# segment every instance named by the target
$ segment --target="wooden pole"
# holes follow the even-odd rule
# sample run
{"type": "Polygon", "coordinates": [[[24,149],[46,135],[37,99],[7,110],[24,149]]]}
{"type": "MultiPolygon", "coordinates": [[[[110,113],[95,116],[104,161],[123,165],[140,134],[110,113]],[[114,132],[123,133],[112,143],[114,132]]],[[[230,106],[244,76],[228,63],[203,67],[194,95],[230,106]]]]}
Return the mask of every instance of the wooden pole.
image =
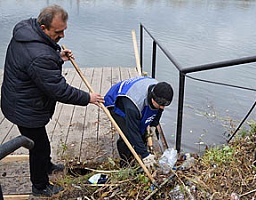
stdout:
{"type": "MultiPolygon", "coordinates": [[[[150,173],[146,166],[144,164],[141,159],[136,152],[122,131],[119,127],[118,125],[111,115],[109,111],[104,105],[103,103],[99,103],[100,106],[106,114],[112,123],[115,128],[118,132],[125,143],[138,162],[141,167],[142,167],[144,171],[147,175],[153,184],[156,185],[156,182],[153,177],[150,173]]],[[[80,76],[81,78],[84,82],[88,88],[91,93],[95,93],[93,89],[90,85],[88,81],[87,81],[85,77],[76,63],[73,58],[69,57],[71,58],[69,58],[71,62],[80,76]]],[[[63,44],[62,47],[65,51],[66,48],[63,44]]]]}
{"type": "Polygon", "coordinates": [[[137,70],[140,76],[142,75],[141,67],[140,62],[139,54],[138,51],[138,47],[136,37],[135,32],[136,31],[132,30],[133,45],[134,45],[135,58],[136,62],[137,70]]]}
{"type": "Polygon", "coordinates": [[[164,147],[164,151],[165,150],[169,148],[168,146],[168,143],[167,142],[162,128],[160,124],[161,123],[159,123],[156,128],[157,128],[157,130],[159,134],[161,141],[164,147]]]}

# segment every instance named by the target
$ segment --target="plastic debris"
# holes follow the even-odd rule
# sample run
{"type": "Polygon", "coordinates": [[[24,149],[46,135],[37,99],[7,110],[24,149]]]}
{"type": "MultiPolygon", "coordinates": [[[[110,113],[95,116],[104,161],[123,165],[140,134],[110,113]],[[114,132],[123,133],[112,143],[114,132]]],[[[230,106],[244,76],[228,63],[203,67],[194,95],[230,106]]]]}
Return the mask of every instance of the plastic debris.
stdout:
{"type": "Polygon", "coordinates": [[[165,150],[162,156],[161,156],[159,160],[159,164],[163,173],[167,175],[174,166],[177,161],[177,150],[176,150],[172,148],[169,148],[165,150]]]}
{"type": "Polygon", "coordinates": [[[189,157],[188,159],[184,160],[184,161],[180,167],[178,168],[181,170],[186,170],[193,166],[194,165],[196,160],[195,159],[194,157],[189,157]]]}
{"type": "Polygon", "coordinates": [[[107,175],[98,173],[99,174],[96,174],[90,177],[88,181],[92,184],[103,184],[107,181],[108,177],[107,175]]]}
{"type": "Polygon", "coordinates": [[[169,197],[174,200],[184,200],[185,199],[184,195],[180,189],[180,187],[178,184],[176,187],[172,189],[169,193],[169,197]]]}
{"type": "Polygon", "coordinates": [[[154,191],[155,187],[154,184],[151,184],[150,186],[150,190],[153,191],[154,191]]]}
{"type": "Polygon", "coordinates": [[[81,186],[73,184],[72,185],[73,187],[77,189],[82,189],[81,186]]]}
{"type": "Polygon", "coordinates": [[[239,195],[235,193],[232,193],[231,196],[231,200],[240,200],[239,195]]]}

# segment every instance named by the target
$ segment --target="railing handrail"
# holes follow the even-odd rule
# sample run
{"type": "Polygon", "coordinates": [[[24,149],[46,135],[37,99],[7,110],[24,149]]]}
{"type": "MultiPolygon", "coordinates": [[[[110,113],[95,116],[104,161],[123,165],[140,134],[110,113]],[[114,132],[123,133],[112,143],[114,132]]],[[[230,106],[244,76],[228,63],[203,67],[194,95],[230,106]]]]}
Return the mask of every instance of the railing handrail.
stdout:
{"type": "Polygon", "coordinates": [[[181,72],[185,74],[190,73],[201,71],[226,67],[230,67],[235,65],[248,64],[246,63],[256,62],[256,56],[247,56],[249,57],[244,57],[242,58],[229,60],[218,62],[212,63],[201,65],[190,67],[186,68],[181,70],[181,72]]]}
{"type": "Polygon", "coordinates": [[[30,139],[22,135],[18,136],[17,137],[10,140],[5,143],[0,145],[0,160],[2,159],[16,150],[21,147],[24,147],[28,149],[32,149],[34,145],[34,142],[30,139]]]}
{"type": "MultiPolygon", "coordinates": [[[[201,65],[183,68],[175,59],[167,49],[162,45],[160,43],[147,29],[144,25],[140,23],[140,53],[141,71],[143,67],[143,30],[145,30],[149,36],[150,36],[153,41],[152,60],[152,77],[155,78],[156,58],[156,47],[158,46],[166,56],[172,64],[176,67],[179,72],[179,92],[178,103],[177,118],[176,141],[176,148],[178,152],[180,152],[181,138],[182,128],[183,110],[184,98],[185,82],[186,74],[201,71],[220,68],[224,67],[228,67],[236,65],[245,64],[249,63],[256,62],[256,56],[252,56],[236,59],[229,60],[218,62],[201,65]]],[[[238,130],[245,119],[244,119],[237,128],[236,132],[238,130]]]]}

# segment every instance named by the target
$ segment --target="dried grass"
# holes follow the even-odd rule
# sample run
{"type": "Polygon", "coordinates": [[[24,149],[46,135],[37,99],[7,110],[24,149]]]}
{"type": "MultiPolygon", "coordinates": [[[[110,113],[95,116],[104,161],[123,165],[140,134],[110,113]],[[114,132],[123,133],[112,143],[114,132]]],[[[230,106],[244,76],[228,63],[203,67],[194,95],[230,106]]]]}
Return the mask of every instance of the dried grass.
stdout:
{"type": "MultiPolygon", "coordinates": [[[[69,169],[87,168],[87,173],[82,175],[78,173],[76,176],[67,175],[58,181],[67,188],[62,195],[57,197],[59,199],[75,199],[80,200],[85,199],[89,200],[100,199],[135,199],[193,199],[197,200],[202,199],[211,200],[243,199],[256,199],[256,184],[255,167],[253,164],[256,138],[254,128],[245,135],[236,137],[227,145],[207,149],[202,157],[197,157],[196,163],[190,169],[182,171],[180,170],[172,171],[166,175],[162,174],[159,170],[152,172],[155,179],[159,184],[166,183],[160,188],[156,189],[144,173],[136,173],[138,168],[118,169],[118,161],[107,161],[104,163],[83,164],[69,163],[69,169]],[[89,184],[88,181],[89,177],[98,172],[103,172],[109,175],[108,181],[104,184],[99,185],[89,184]],[[168,181],[165,181],[168,177],[168,181]]],[[[181,164],[182,160],[178,160],[177,165],[181,164]]]]}

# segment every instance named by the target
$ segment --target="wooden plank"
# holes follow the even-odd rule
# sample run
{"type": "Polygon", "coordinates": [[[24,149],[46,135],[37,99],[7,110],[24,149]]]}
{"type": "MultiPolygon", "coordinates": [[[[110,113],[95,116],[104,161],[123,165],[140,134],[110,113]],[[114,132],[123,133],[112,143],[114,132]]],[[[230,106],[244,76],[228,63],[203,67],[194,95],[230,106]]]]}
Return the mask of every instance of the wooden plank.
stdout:
{"type": "MultiPolygon", "coordinates": [[[[94,90],[95,91],[93,92],[100,93],[101,89],[102,76],[103,72],[102,74],[102,68],[94,68],[91,84],[91,85],[94,90]]],[[[99,130],[99,114],[100,108],[96,106],[94,106],[96,115],[95,116],[96,124],[95,122],[96,127],[97,139],[97,143],[99,139],[98,128],[99,130]]]]}
{"type": "MultiPolygon", "coordinates": [[[[79,160],[81,144],[82,134],[83,136],[84,123],[85,107],[77,106],[74,107],[74,112],[69,129],[69,131],[65,143],[67,148],[63,155],[65,158],[74,159],[74,158],[78,160],[79,160]]],[[[79,86],[80,89],[88,92],[88,90],[82,80],[77,73],[76,78],[76,79],[80,81],[79,86]]],[[[86,73],[86,69],[81,70],[85,75],[86,73]]]]}
{"type": "MultiPolygon", "coordinates": [[[[75,127],[75,126],[72,125],[79,123],[80,121],[80,119],[74,117],[76,108],[77,106],[79,110],[83,111],[85,107],[73,105],[69,105],[71,114],[70,117],[70,125],[69,123],[67,134],[65,140],[65,147],[68,149],[66,150],[67,151],[74,145],[71,143],[67,143],[68,139],[68,138],[73,139],[74,136],[73,131],[75,127]],[[69,138],[69,134],[71,135],[69,138]]],[[[74,79],[72,83],[72,86],[76,88],[80,89],[82,82],[82,81],[79,75],[76,73],[74,77],[74,79]]],[[[66,153],[65,151],[66,156],[68,155],[67,152],[66,153]]],[[[72,157],[70,158],[73,158],[73,155],[71,155],[72,157]]],[[[64,155],[63,153],[62,155],[64,155]]],[[[80,138],[79,139],[80,141],[80,138]]],[[[64,153],[64,150],[63,152],[64,153]]]]}
{"type": "Polygon", "coordinates": [[[113,85],[119,82],[120,80],[121,82],[121,77],[119,76],[121,76],[120,72],[119,67],[115,67],[117,68],[112,68],[112,73],[111,78],[112,76],[111,80],[112,78],[111,82],[112,80],[112,85],[113,85]]]}
{"type": "Polygon", "coordinates": [[[140,75],[136,68],[127,68],[127,69],[129,73],[131,78],[134,77],[140,76],[140,75]]]}
{"type": "MultiPolygon", "coordinates": [[[[112,150],[115,155],[115,151],[116,153],[117,151],[116,155],[117,154],[116,156],[118,157],[118,152],[117,147],[116,143],[119,137],[120,137],[118,132],[111,123],[111,131],[113,143],[112,146],[113,150],[112,150]]],[[[121,82],[121,77],[120,68],[118,67],[114,67],[116,68],[112,68],[111,75],[112,79],[111,77],[111,85],[113,85],[119,82],[120,80],[121,82]]]]}
{"type": "MultiPolygon", "coordinates": [[[[73,114],[73,110],[74,106],[72,105],[67,104],[63,104],[61,103],[62,108],[61,108],[53,133],[51,140],[52,144],[51,143],[52,151],[52,156],[53,160],[62,160],[62,157],[63,151],[66,147],[65,148],[65,143],[68,132],[69,127],[71,122],[71,118],[73,114]]],[[[71,86],[73,81],[74,81],[76,73],[74,70],[71,70],[68,75],[70,79],[67,79],[70,85],[71,83],[71,86]]]]}
{"type": "Polygon", "coordinates": [[[5,117],[0,125],[1,127],[1,133],[3,134],[0,134],[1,136],[0,135],[1,139],[1,144],[2,144],[8,141],[13,138],[15,137],[9,134],[14,126],[14,124],[9,121],[5,117]]]}
{"type": "Polygon", "coordinates": [[[24,194],[26,195],[4,195],[3,198],[4,196],[4,200],[26,200],[30,199],[30,196],[32,195],[28,195],[24,194]]]}
{"type": "MultiPolygon", "coordinates": [[[[107,149],[105,149],[105,144],[106,146],[107,141],[105,141],[105,131],[107,130],[102,130],[103,132],[101,135],[100,131],[100,117],[99,119],[100,111],[101,110],[99,107],[95,107],[97,110],[97,116],[95,116],[96,133],[97,135],[96,141],[94,142],[95,146],[93,147],[95,154],[94,162],[101,162],[107,158],[108,151],[109,152],[111,152],[107,149]]],[[[102,93],[101,92],[102,81],[105,85],[105,81],[103,78],[103,74],[105,74],[105,69],[103,73],[103,68],[95,68],[94,71],[92,78],[92,88],[94,88],[94,91],[98,93],[102,93]]]]}
{"type": "MultiPolygon", "coordinates": [[[[113,158],[117,157],[117,153],[115,145],[115,140],[116,142],[115,136],[115,132],[111,127],[111,122],[106,113],[101,109],[99,115],[100,120],[99,121],[99,138],[101,138],[99,144],[101,147],[105,152],[105,159],[109,157],[113,158]]],[[[102,75],[102,80],[101,90],[101,94],[104,95],[105,95],[112,85],[111,77],[112,71],[112,69],[110,68],[106,68],[106,66],[103,70],[104,72],[102,75]]]]}
{"type": "MultiPolygon", "coordinates": [[[[81,150],[83,146],[83,141],[85,133],[85,127],[87,123],[86,121],[86,117],[88,109],[88,106],[92,106],[90,104],[84,107],[83,112],[81,112],[82,111],[80,108],[79,112],[80,111],[81,119],[80,120],[81,124],[76,128],[79,130],[79,134],[80,138],[78,140],[77,146],[74,146],[74,154],[75,154],[74,158],[79,157],[77,158],[80,162],[81,158],[81,154],[85,153],[83,152],[85,151],[81,150]]],[[[91,79],[92,74],[92,70],[87,68],[85,70],[81,69],[82,73],[84,70],[84,75],[89,82],[91,79]]],[[[81,89],[87,92],[89,92],[89,90],[84,82],[82,82],[81,87],[81,89]]],[[[76,134],[75,132],[74,134],[76,134]]],[[[90,114],[89,115],[90,117],[90,114]]]]}
{"type": "Polygon", "coordinates": [[[130,74],[129,74],[128,70],[121,67],[119,67],[120,72],[121,76],[121,80],[129,79],[130,78],[130,74]]]}
{"type": "Polygon", "coordinates": [[[29,159],[29,155],[24,155],[26,154],[22,155],[9,155],[2,159],[1,162],[8,162],[21,161],[28,160],[29,159]]]}
{"type": "MultiPolygon", "coordinates": [[[[99,137],[99,114],[100,108],[94,105],[91,104],[87,106],[86,122],[88,123],[85,126],[85,133],[83,137],[82,146],[80,154],[81,155],[80,159],[83,160],[92,160],[93,162],[97,162],[101,159],[104,152],[100,144],[99,137]]],[[[102,68],[94,68],[91,72],[91,79],[87,80],[91,86],[91,87],[96,93],[100,93],[100,90],[102,78],[102,68]]]]}
{"type": "MultiPolygon", "coordinates": [[[[5,118],[4,114],[1,112],[0,113],[0,127],[2,123],[5,118]]],[[[1,142],[1,138],[0,140],[1,142]]]]}
{"type": "MultiPolygon", "coordinates": [[[[86,161],[84,160],[91,161],[95,162],[95,155],[97,151],[97,145],[96,147],[97,137],[97,133],[98,113],[98,107],[94,105],[90,104],[86,106],[86,110],[85,121],[84,128],[83,137],[81,141],[81,146],[79,160],[82,161],[86,161]]],[[[97,92],[99,92],[99,90],[97,91],[97,88],[94,88],[93,81],[93,79],[94,69],[90,68],[91,69],[88,69],[85,77],[86,79],[96,93],[97,92]]]]}

